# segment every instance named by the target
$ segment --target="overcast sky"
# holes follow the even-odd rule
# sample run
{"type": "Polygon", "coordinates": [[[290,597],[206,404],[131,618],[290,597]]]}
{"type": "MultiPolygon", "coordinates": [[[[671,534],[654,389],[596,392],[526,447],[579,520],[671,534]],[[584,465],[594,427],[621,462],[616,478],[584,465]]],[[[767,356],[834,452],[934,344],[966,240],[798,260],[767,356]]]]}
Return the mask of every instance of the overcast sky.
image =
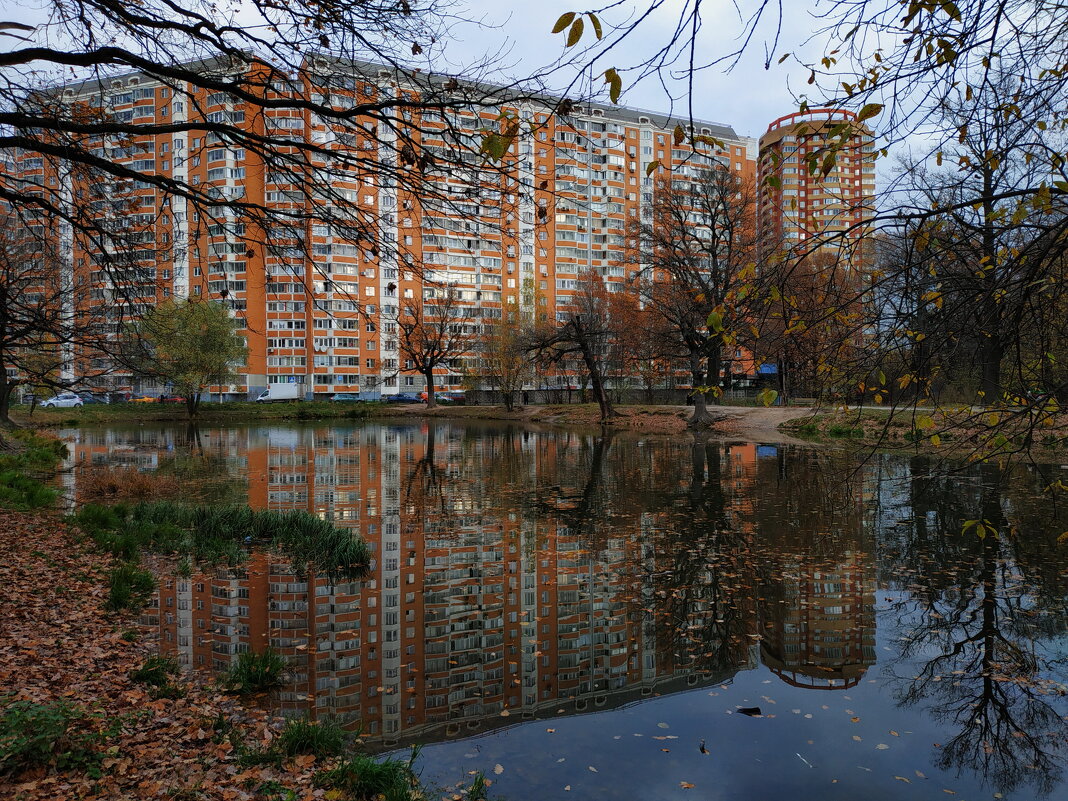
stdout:
{"type": "MultiPolygon", "coordinates": [[[[764,69],[764,36],[755,38],[738,64],[729,73],[718,67],[703,71],[695,77],[693,111],[696,118],[729,124],[740,134],[760,137],[773,119],[798,109],[790,88],[803,89],[808,75],[794,60],[764,69]]],[[[493,27],[461,26],[447,52],[456,60],[504,45],[509,48],[507,61],[515,65],[508,71],[517,75],[537,69],[562,53],[564,36],[550,33],[559,14],[579,8],[573,0],[549,0],[515,5],[488,0],[465,0],[468,7],[493,27]]],[[[731,0],[713,0],[704,4],[704,27],[699,36],[698,60],[708,61],[737,50],[743,25],[731,0]]],[[[642,37],[626,42],[597,65],[601,69],[638,63],[669,39],[679,3],[670,3],[642,26],[642,37]]],[[[778,52],[797,52],[811,35],[816,23],[808,13],[811,3],[794,1],[787,6],[783,37],[778,52]]],[[[672,101],[656,81],[649,79],[634,87],[625,75],[622,103],[663,112],[668,110],[672,101]]],[[[743,9],[756,5],[750,0],[739,0],[743,9]]],[[[767,25],[759,32],[769,37],[774,31],[767,25]]],[[[639,0],[631,5],[647,6],[647,2],[639,0]]],[[[808,53],[815,53],[817,48],[810,43],[808,53]]]]}

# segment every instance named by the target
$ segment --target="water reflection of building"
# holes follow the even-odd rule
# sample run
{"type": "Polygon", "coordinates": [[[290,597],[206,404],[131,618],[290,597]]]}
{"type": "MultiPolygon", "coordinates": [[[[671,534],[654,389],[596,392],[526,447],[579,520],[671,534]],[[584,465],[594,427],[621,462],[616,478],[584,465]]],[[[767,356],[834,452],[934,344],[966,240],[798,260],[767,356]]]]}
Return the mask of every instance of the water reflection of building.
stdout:
{"type": "MultiPolygon", "coordinates": [[[[364,581],[338,586],[314,575],[303,580],[266,555],[256,555],[240,570],[218,569],[163,583],[160,592],[159,622],[163,649],[196,667],[222,669],[243,651],[270,645],[290,659],[294,676],[281,695],[282,708],[294,714],[334,715],[386,740],[423,739],[509,723],[531,715],[602,708],[673,689],[724,680],[738,669],[755,665],[748,641],[739,639],[725,667],[705,668],[680,655],[680,644],[652,635],[657,615],[642,608],[654,600],[662,576],[637,570],[649,535],[640,515],[621,519],[612,536],[594,541],[570,515],[581,501],[569,500],[554,512],[486,494],[500,492],[502,480],[530,484],[544,472],[555,475],[551,502],[582,497],[581,470],[561,478],[555,469],[560,452],[575,449],[581,440],[573,434],[505,437],[476,446],[441,426],[436,439],[415,426],[315,430],[261,429],[249,432],[246,447],[250,504],[278,509],[303,509],[362,533],[374,556],[372,572],[364,581]]],[[[702,614],[720,615],[712,604],[702,614]]]]}
{"type": "Polygon", "coordinates": [[[851,687],[859,683],[868,666],[875,664],[875,579],[865,554],[851,551],[844,554],[841,562],[814,564],[800,560],[783,565],[781,591],[764,598],[764,607],[769,613],[761,644],[761,661],[787,683],[805,688],[832,689],[851,687]]]}
{"type": "Polygon", "coordinates": [[[832,690],[855,686],[875,660],[875,609],[876,567],[869,533],[862,524],[865,498],[848,483],[814,485],[826,473],[794,460],[787,460],[776,450],[762,452],[760,469],[766,476],[773,475],[781,494],[763,498],[764,534],[776,545],[763,572],[759,605],[762,624],[761,661],[784,681],[798,687],[832,690]],[[775,517],[779,510],[785,510],[785,516],[775,517]]]}
{"type": "MultiPolygon", "coordinates": [[[[202,434],[202,446],[247,469],[248,500],[255,507],[302,509],[359,532],[372,548],[373,569],[364,581],[338,585],[316,576],[300,578],[276,558],[255,554],[240,570],[212,569],[160,585],[158,618],[162,647],[197,669],[223,669],[241,652],[271,645],[289,659],[293,674],[279,699],[287,714],[336,715],[382,741],[423,740],[510,723],[528,716],[605,708],[645,696],[724,679],[763,660],[783,676],[847,677],[855,664],[869,664],[872,601],[859,550],[818,567],[798,561],[781,604],[785,618],[767,614],[769,591],[756,592],[760,522],[755,501],[758,459],[755,447],[686,442],[646,449],[627,439],[611,444],[573,433],[494,431],[475,437],[444,424],[321,428],[262,427],[202,434]]],[[[126,457],[121,441],[79,445],[87,462],[126,457]]],[[[152,450],[150,435],[130,433],[134,450],[152,450]]],[[[161,453],[174,446],[164,439],[154,443],[161,453]]]]}

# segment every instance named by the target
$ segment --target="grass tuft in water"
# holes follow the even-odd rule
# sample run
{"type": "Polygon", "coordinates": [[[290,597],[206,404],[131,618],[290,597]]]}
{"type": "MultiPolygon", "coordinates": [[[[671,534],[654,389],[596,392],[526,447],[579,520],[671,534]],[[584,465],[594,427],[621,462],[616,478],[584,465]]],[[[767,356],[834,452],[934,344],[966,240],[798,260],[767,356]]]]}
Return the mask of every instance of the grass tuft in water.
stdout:
{"type": "Polygon", "coordinates": [[[246,560],[248,547],[259,545],[278,549],[288,557],[299,576],[311,570],[336,580],[353,580],[365,575],[371,557],[366,545],[356,532],[335,527],[329,522],[302,511],[254,510],[247,506],[195,506],[166,501],[106,507],[90,504],[81,508],[71,519],[102,548],[123,560],[133,560],[143,551],[190,556],[193,561],[237,566],[246,560]]]}

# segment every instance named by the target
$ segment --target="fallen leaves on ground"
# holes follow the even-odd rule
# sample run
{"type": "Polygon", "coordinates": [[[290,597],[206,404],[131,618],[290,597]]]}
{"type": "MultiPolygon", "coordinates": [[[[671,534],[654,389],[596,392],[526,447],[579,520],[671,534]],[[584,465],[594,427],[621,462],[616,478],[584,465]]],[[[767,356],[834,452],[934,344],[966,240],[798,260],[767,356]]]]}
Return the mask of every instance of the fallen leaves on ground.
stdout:
{"type": "Polygon", "coordinates": [[[0,687],[16,699],[42,704],[62,701],[92,712],[98,727],[121,720],[117,735],[99,739],[101,777],[92,779],[85,770],[36,767],[17,775],[0,776],[0,797],[32,801],[172,798],[196,791],[203,801],[250,801],[258,797],[255,789],[271,781],[291,790],[300,801],[324,796],[312,786],[312,775],[332,762],[302,755],[279,766],[242,767],[232,743],[216,735],[212,722],[222,720],[249,743],[269,742],[284,723],[280,717],[218,691],[196,674],[177,679],[185,696],[178,698],[154,698],[148,686],[133,682],[127,675],[155,651],[155,642],[124,639],[123,632],[138,628],[134,616],[108,616],[103,609],[111,560],[78,541],[59,517],[49,514],[26,514],[2,510],[0,519],[0,598],[4,631],[0,639],[0,687]]]}

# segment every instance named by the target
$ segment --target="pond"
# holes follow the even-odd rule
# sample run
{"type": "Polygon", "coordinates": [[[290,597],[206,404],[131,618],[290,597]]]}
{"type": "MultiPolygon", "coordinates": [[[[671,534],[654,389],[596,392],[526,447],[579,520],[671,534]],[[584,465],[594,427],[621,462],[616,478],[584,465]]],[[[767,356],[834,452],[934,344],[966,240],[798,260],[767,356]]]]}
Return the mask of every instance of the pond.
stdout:
{"type": "Polygon", "coordinates": [[[423,744],[418,764],[425,779],[445,788],[482,770],[500,799],[634,798],[773,799],[1065,798],[1068,791],[1068,546],[1056,543],[1068,516],[1041,488],[1051,479],[1068,479],[1068,465],[946,468],[924,457],[879,455],[866,460],[844,451],[709,440],[462,424],[437,419],[403,424],[264,426],[187,430],[148,426],[68,431],[75,468],[66,477],[73,499],[96,465],[126,465],[175,475],[193,497],[278,509],[302,509],[360,532],[372,548],[373,568],[366,580],[333,586],[326,577],[299,577],[276,555],[253,553],[240,569],[213,568],[165,578],[147,621],[159,632],[160,647],[194,669],[222,670],[242,651],[272,645],[290,659],[293,679],[274,700],[286,715],[339,716],[376,752],[423,744]]]}

